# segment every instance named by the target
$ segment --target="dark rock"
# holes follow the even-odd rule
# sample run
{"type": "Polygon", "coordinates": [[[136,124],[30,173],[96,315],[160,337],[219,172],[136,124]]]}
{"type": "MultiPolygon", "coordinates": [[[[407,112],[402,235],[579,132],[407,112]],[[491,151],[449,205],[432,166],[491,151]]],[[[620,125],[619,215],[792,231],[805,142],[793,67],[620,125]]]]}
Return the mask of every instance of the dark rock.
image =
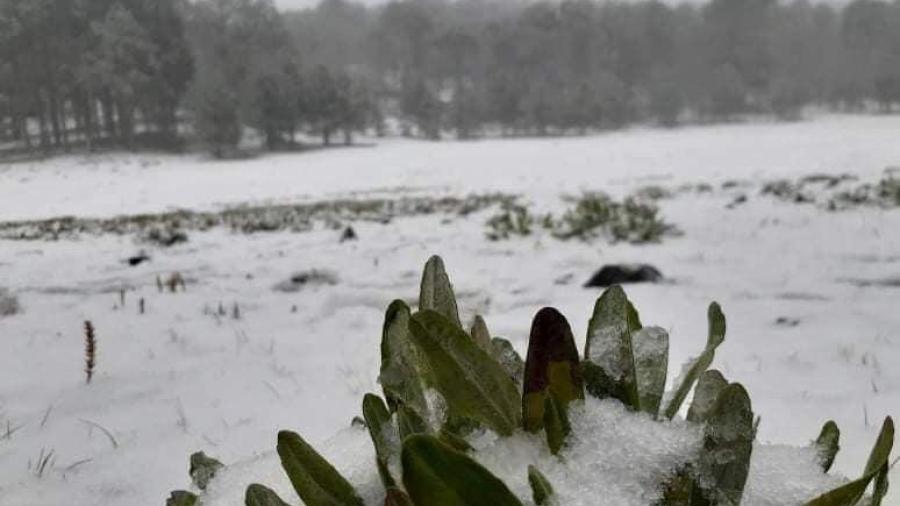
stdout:
{"type": "Polygon", "coordinates": [[[775,320],[774,325],[782,327],[797,327],[800,323],[800,319],[791,317],[784,316],[780,316],[775,320]]]}
{"type": "Polygon", "coordinates": [[[359,239],[355,231],[352,226],[347,226],[344,230],[340,238],[340,242],[353,241],[359,239]]]}
{"type": "Polygon", "coordinates": [[[595,273],[584,286],[585,288],[598,287],[606,287],[618,284],[636,283],[649,282],[653,283],[661,281],[663,277],[660,271],[653,266],[646,264],[613,264],[605,266],[595,273]]]}
{"type": "Polygon", "coordinates": [[[142,251],[138,254],[127,258],[125,261],[128,265],[134,267],[146,262],[150,261],[150,256],[146,254],[147,253],[142,251]]]}
{"type": "Polygon", "coordinates": [[[337,284],[337,276],[333,273],[321,270],[315,269],[311,270],[299,272],[291,276],[291,278],[277,284],[273,287],[274,290],[284,292],[296,292],[307,286],[322,285],[333,285],[337,284]]]}

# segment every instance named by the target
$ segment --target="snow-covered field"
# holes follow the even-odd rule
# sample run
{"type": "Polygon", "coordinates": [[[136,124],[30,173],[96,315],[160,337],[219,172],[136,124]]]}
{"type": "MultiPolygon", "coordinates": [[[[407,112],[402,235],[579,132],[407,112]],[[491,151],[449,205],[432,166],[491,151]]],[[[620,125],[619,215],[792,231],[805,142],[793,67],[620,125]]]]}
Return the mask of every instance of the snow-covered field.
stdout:
{"type": "MultiPolygon", "coordinates": [[[[130,237],[102,236],[47,242],[0,241],[0,283],[20,299],[22,313],[0,319],[0,505],[159,505],[171,489],[188,487],[188,454],[200,449],[239,470],[229,476],[285,487],[272,455],[278,428],[294,429],[318,445],[341,431],[345,444],[324,446],[347,452],[348,444],[369,445],[365,433],[349,427],[365,392],[378,391],[379,342],[384,309],[393,298],[415,298],[422,264],[433,252],[444,256],[466,317],[481,311],[494,334],[505,336],[523,353],[532,316],[541,306],[555,305],[568,317],[582,342],[592,304],[600,292],[580,287],[595,269],[608,262],[652,262],[669,278],[665,284],[626,286],[647,324],[663,325],[672,334],[671,375],[705,343],[707,303],[719,300],[729,320],[728,336],[714,363],[729,379],[744,383],[761,418],[760,441],[806,445],[830,417],[843,429],[836,470],[857,477],[884,416],[900,412],[900,288],[857,281],[900,280],[900,210],[862,207],[836,213],[758,195],[763,180],[820,173],[848,173],[876,182],[887,167],[900,165],[900,117],[826,117],[810,122],[628,131],[585,138],[433,143],[391,140],[374,147],[271,156],[247,161],[215,162],[197,156],[107,155],[0,166],[0,222],[70,215],[99,217],[177,209],[218,209],[228,205],[311,201],[348,197],[467,194],[501,191],[517,194],[540,210],[559,210],[562,194],[597,189],[621,196],[649,183],[671,188],[705,182],[715,186],[713,193],[684,193],[660,202],[663,216],[685,233],[655,245],[561,242],[544,234],[502,242],[484,240],[484,223],[491,211],[464,216],[421,216],[396,219],[387,224],[354,223],[359,241],[339,243],[339,231],[319,227],[313,232],[238,234],[222,229],[190,233],[190,242],[167,249],[147,249],[153,260],[132,268],[121,261],[144,247],[130,237]],[[332,270],[339,281],[290,293],[272,290],[295,272],[314,268],[332,270]],[[83,383],[83,321],[93,321],[99,348],[95,380],[83,383]],[[178,270],[188,279],[186,293],[158,293],[155,278],[178,270]],[[35,461],[52,450],[52,461],[38,477],[35,461]],[[725,208],[739,192],[750,197],[746,204],[725,208]],[[138,299],[145,298],[146,314],[138,314],[138,299]],[[128,289],[121,307],[119,289],[128,289]],[[94,423],[110,431],[114,443],[94,423]],[[240,319],[229,313],[238,304],[240,319]]],[[[245,481],[219,485],[234,491],[229,504],[240,504],[245,481]]],[[[893,493],[887,504],[900,504],[900,494],[893,493]]]]}

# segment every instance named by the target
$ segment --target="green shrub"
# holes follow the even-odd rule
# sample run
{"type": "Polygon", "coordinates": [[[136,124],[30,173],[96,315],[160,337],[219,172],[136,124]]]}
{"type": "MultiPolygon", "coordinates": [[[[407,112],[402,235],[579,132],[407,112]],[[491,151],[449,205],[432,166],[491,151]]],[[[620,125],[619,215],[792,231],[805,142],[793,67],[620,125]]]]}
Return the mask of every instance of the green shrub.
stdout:
{"type": "MultiPolygon", "coordinates": [[[[726,319],[717,303],[709,305],[707,346],[686,368],[672,395],[663,402],[668,366],[668,334],[661,327],[643,327],[638,312],[618,285],[607,289],[596,302],[590,322],[583,358],[579,356],[571,329],[564,316],[553,308],[543,308],[533,320],[523,378],[519,384],[498,350],[508,355],[512,347],[496,347],[482,318],[478,320],[471,335],[461,327],[452,287],[439,257],[430,259],[422,278],[419,310],[413,313],[403,301],[394,301],[387,310],[382,337],[381,381],[386,402],[376,394],[366,394],[361,408],[376,452],[375,463],[383,485],[385,506],[522,506],[523,500],[475,459],[466,437],[476,429],[489,429],[503,438],[521,430],[542,435],[551,454],[557,454],[575,429],[568,423],[571,406],[585,402],[586,395],[620,401],[628,410],[645,413],[650,424],[675,417],[696,383],[695,394],[685,422],[702,430],[702,445],[695,459],[657,485],[663,494],[658,506],[739,505],[748,476],[757,423],[747,391],[739,383],[729,383],[718,371],[708,370],[726,333],[726,319]],[[444,399],[443,413],[433,413],[425,392],[433,390],[444,399]]],[[[358,506],[364,503],[352,485],[299,435],[284,430],[278,434],[277,452],[291,484],[307,506],[358,506]]],[[[887,418],[862,476],[807,502],[805,506],[851,506],[860,503],[868,486],[874,482],[871,504],[879,505],[887,490],[887,476],[893,439],[893,421],[887,418]]],[[[532,464],[526,471],[535,505],[556,504],[554,485],[532,464]]],[[[838,450],[839,431],[833,422],[827,422],[815,444],[825,473],[838,450]]],[[[254,483],[246,491],[246,506],[286,505],[273,491],[254,483]]],[[[190,500],[192,494],[175,492],[190,500]]]]}
{"type": "Polygon", "coordinates": [[[885,177],[878,183],[876,191],[878,196],[886,205],[893,206],[900,206],[900,179],[896,179],[892,177],[885,177]]]}
{"type": "Polygon", "coordinates": [[[493,241],[508,239],[513,236],[529,236],[532,232],[535,220],[526,206],[512,202],[504,202],[501,207],[498,213],[490,217],[486,224],[488,230],[486,233],[487,238],[493,241]]]}
{"type": "Polygon", "coordinates": [[[554,224],[554,235],[561,239],[572,239],[591,240],[604,235],[612,241],[624,241],[636,243],[657,242],[667,233],[674,231],[673,227],[663,221],[659,216],[658,206],[635,197],[626,197],[623,202],[616,201],[604,193],[596,192],[587,192],[571,200],[573,206],[564,213],[560,221],[554,224]]]}

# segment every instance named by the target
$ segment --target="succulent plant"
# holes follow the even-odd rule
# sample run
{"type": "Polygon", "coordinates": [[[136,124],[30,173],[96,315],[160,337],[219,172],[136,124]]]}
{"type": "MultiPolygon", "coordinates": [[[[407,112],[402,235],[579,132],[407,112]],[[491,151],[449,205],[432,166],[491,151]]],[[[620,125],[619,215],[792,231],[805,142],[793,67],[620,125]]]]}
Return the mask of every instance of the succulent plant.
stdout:
{"type": "MultiPolygon", "coordinates": [[[[478,429],[487,429],[504,438],[520,431],[544,434],[550,452],[557,455],[573,429],[569,422],[570,406],[584,401],[585,395],[618,400],[631,410],[663,422],[676,416],[691,391],[695,391],[684,422],[702,427],[702,446],[698,457],[657,487],[665,492],[658,504],[668,506],[740,505],[747,480],[757,425],[747,391],[739,383],[730,383],[720,372],[710,369],[717,348],[725,339],[726,321],[719,304],[711,303],[708,310],[709,333],[705,350],[687,365],[673,392],[664,399],[668,360],[668,333],[659,327],[643,327],[638,312],[620,286],[609,287],[597,300],[589,326],[583,358],[579,358],[572,331],[565,317],[554,308],[540,309],[533,321],[523,375],[516,369],[522,361],[507,341],[492,339],[483,318],[477,317],[471,333],[462,328],[453,290],[440,257],[433,257],[426,265],[421,284],[420,307],[414,314],[403,301],[394,301],[387,309],[382,335],[380,380],[385,398],[369,393],[362,400],[363,416],[375,449],[377,470],[383,484],[385,506],[520,506],[524,501],[472,456],[466,437],[478,429]],[[436,412],[433,395],[441,397],[442,412],[436,412]]],[[[277,448],[283,467],[299,497],[308,506],[358,506],[365,504],[352,485],[297,433],[280,431],[277,448]]],[[[805,506],[850,506],[860,503],[869,485],[874,483],[870,504],[878,506],[885,495],[894,428],[888,416],[861,477],[808,501],[805,506]]],[[[815,442],[823,472],[828,472],[838,450],[839,429],[829,420],[815,442]]],[[[532,464],[527,472],[534,505],[557,504],[553,484],[532,464]]],[[[246,506],[281,506],[288,504],[266,486],[251,484],[246,491],[246,506]]]]}

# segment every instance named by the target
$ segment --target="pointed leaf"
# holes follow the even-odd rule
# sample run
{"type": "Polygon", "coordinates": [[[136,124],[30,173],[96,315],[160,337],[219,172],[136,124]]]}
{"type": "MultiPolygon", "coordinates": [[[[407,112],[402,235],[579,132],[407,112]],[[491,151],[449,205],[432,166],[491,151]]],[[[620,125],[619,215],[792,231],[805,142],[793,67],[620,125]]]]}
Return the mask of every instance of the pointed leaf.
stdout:
{"type": "Polygon", "coordinates": [[[871,506],[881,506],[882,502],[888,491],[889,482],[888,477],[890,467],[886,462],[876,475],[874,481],[871,506]]]}
{"type": "Polygon", "coordinates": [[[430,310],[436,311],[444,316],[458,327],[462,328],[459,317],[456,299],[442,259],[438,256],[432,256],[426,263],[421,281],[419,301],[419,311],[430,310]]]}
{"type": "Polygon", "coordinates": [[[567,413],[557,401],[555,397],[552,393],[548,393],[545,397],[543,425],[545,432],[549,448],[552,454],[557,455],[564,444],[566,436],[571,432],[571,427],[568,418],[567,413]]]}
{"type": "Polygon", "coordinates": [[[499,337],[494,337],[491,342],[491,350],[490,354],[504,369],[513,381],[515,385],[522,385],[524,376],[524,362],[511,343],[507,340],[499,337]]]}
{"type": "Polygon", "coordinates": [[[405,405],[401,405],[396,412],[399,433],[401,441],[410,435],[427,433],[431,432],[430,428],[425,420],[412,408],[405,405]]]}
{"type": "Polygon", "coordinates": [[[209,482],[220,469],[224,467],[222,463],[215,459],[207,456],[201,451],[193,453],[190,457],[190,463],[189,474],[194,484],[201,490],[205,490],[209,482]]]}
{"type": "Polygon", "coordinates": [[[355,490],[337,470],[296,433],[281,430],[278,435],[277,451],[280,457],[284,469],[295,490],[307,506],[364,506],[364,503],[355,490]]]}
{"type": "Polygon", "coordinates": [[[481,423],[502,435],[509,435],[520,425],[521,419],[518,390],[502,367],[484,351],[477,347],[467,334],[442,315],[434,311],[420,311],[411,317],[409,327],[416,347],[427,362],[428,383],[443,396],[451,415],[461,416],[481,423]]]}
{"type": "Polygon", "coordinates": [[[470,335],[479,347],[490,354],[492,349],[491,338],[488,328],[484,319],[481,315],[476,315],[471,328],[470,335]]]}
{"type": "Polygon", "coordinates": [[[365,421],[376,452],[376,465],[385,488],[395,487],[396,483],[390,474],[388,464],[392,456],[397,455],[399,451],[399,435],[396,428],[391,421],[391,416],[381,398],[373,394],[366,394],[363,399],[362,410],[365,421]]]}
{"type": "MultiPolygon", "coordinates": [[[[845,484],[821,495],[807,503],[805,506],[852,506],[857,504],[862,498],[868,485],[882,471],[885,466],[889,466],[889,459],[894,440],[894,424],[891,417],[887,417],[884,422],[875,444],[871,452],[862,477],[858,479],[845,484]]],[[[887,484],[886,479],[882,484],[876,484],[876,494],[885,493],[887,484]]]]}
{"type": "Polygon", "coordinates": [[[865,470],[864,475],[873,474],[879,471],[884,463],[888,463],[894,440],[894,421],[889,415],[884,421],[878,437],[874,446],[869,456],[865,470]]]}
{"type": "Polygon", "coordinates": [[[712,302],[708,310],[708,323],[709,327],[707,345],[703,352],[685,368],[686,372],[677,386],[670,401],[666,407],[664,413],[667,418],[672,419],[678,411],[700,374],[704,372],[711,364],[714,358],[716,348],[724,341],[726,329],[726,320],[718,303],[712,302]]]}
{"type": "Polygon", "coordinates": [[[528,465],[528,480],[532,490],[533,501],[538,506],[546,506],[552,504],[554,493],[553,487],[543,474],[533,465],[528,465]]]}
{"type": "Polygon", "coordinates": [[[406,490],[414,504],[432,506],[521,506],[521,502],[516,498],[504,483],[471,458],[441,442],[435,437],[424,435],[414,435],[404,441],[402,452],[403,480],[406,490]]]}
{"type": "Polygon", "coordinates": [[[669,335],[665,330],[659,327],[644,327],[633,334],[632,339],[635,373],[640,402],[640,409],[654,417],[658,414],[665,387],[668,365],[669,335]]]}
{"type": "Polygon", "coordinates": [[[749,396],[741,384],[733,383],[721,391],[712,409],[709,413],[704,430],[704,446],[699,461],[699,484],[713,485],[711,489],[704,489],[704,496],[712,504],[740,504],[749,471],[753,440],[753,415],[749,396]]]}
{"type": "Polygon", "coordinates": [[[471,446],[466,440],[452,432],[446,429],[441,429],[437,435],[438,439],[444,443],[459,451],[466,452],[473,450],[471,446]]]}
{"type": "Polygon", "coordinates": [[[840,431],[835,421],[829,420],[823,426],[820,433],[815,442],[815,446],[818,452],[822,469],[827,473],[831,467],[839,450],[840,431]]]}
{"type": "Polygon", "coordinates": [[[708,370],[701,374],[696,386],[692,403],[687,414],[687,420],[694,422],[701,423],[705,422],[714,405],[720,393],[728,386],[728,382],[720,372],[716,370],[708,370]]]}
{"type": "Polygon", "coordinates": [[[640,329],[640,323],[637,312],[620,286],[612,286],[605,291],[596,302],[588,327],[588,334],[585,349],[585,381],[588,392],[599,398],[612,397],[618,399],[633,409],[640,409],[640,398],[638,393],[632,344],[632,335],[640,329]]]}
{"type": "Polygon", "coordinates": [[[247,487],[245,498],[245,506],[291,506],[285,502],[272,490],[260,484],[252,484],[247,487]]]}
{"type": "Polygon", "coordinates": [[[401,299],[391,303],[386,312],[381,344],[381,367],[379,379],[389,406],[393,412],[400,404],[406,404],[411,406],[424,416],[427,416],[427,404],[424,393],[425,389],[421,377],[423,373],[421,369],[424,365],[418,356],[409,334],[410,309],[401,299]]]}
{"type": "Polygon", "coordinates": [[[566,410],[571,401],[584,398],[583,385],[579,363],[578,353],[570,327],[564,316],[552,308],[543,308],[536,314],[532,325],[526,362],[522,402],[523,418],[523,426],[527,431],[536,432],[543,427],[545,396],[552,395],[562,410],[566,410]]]}

